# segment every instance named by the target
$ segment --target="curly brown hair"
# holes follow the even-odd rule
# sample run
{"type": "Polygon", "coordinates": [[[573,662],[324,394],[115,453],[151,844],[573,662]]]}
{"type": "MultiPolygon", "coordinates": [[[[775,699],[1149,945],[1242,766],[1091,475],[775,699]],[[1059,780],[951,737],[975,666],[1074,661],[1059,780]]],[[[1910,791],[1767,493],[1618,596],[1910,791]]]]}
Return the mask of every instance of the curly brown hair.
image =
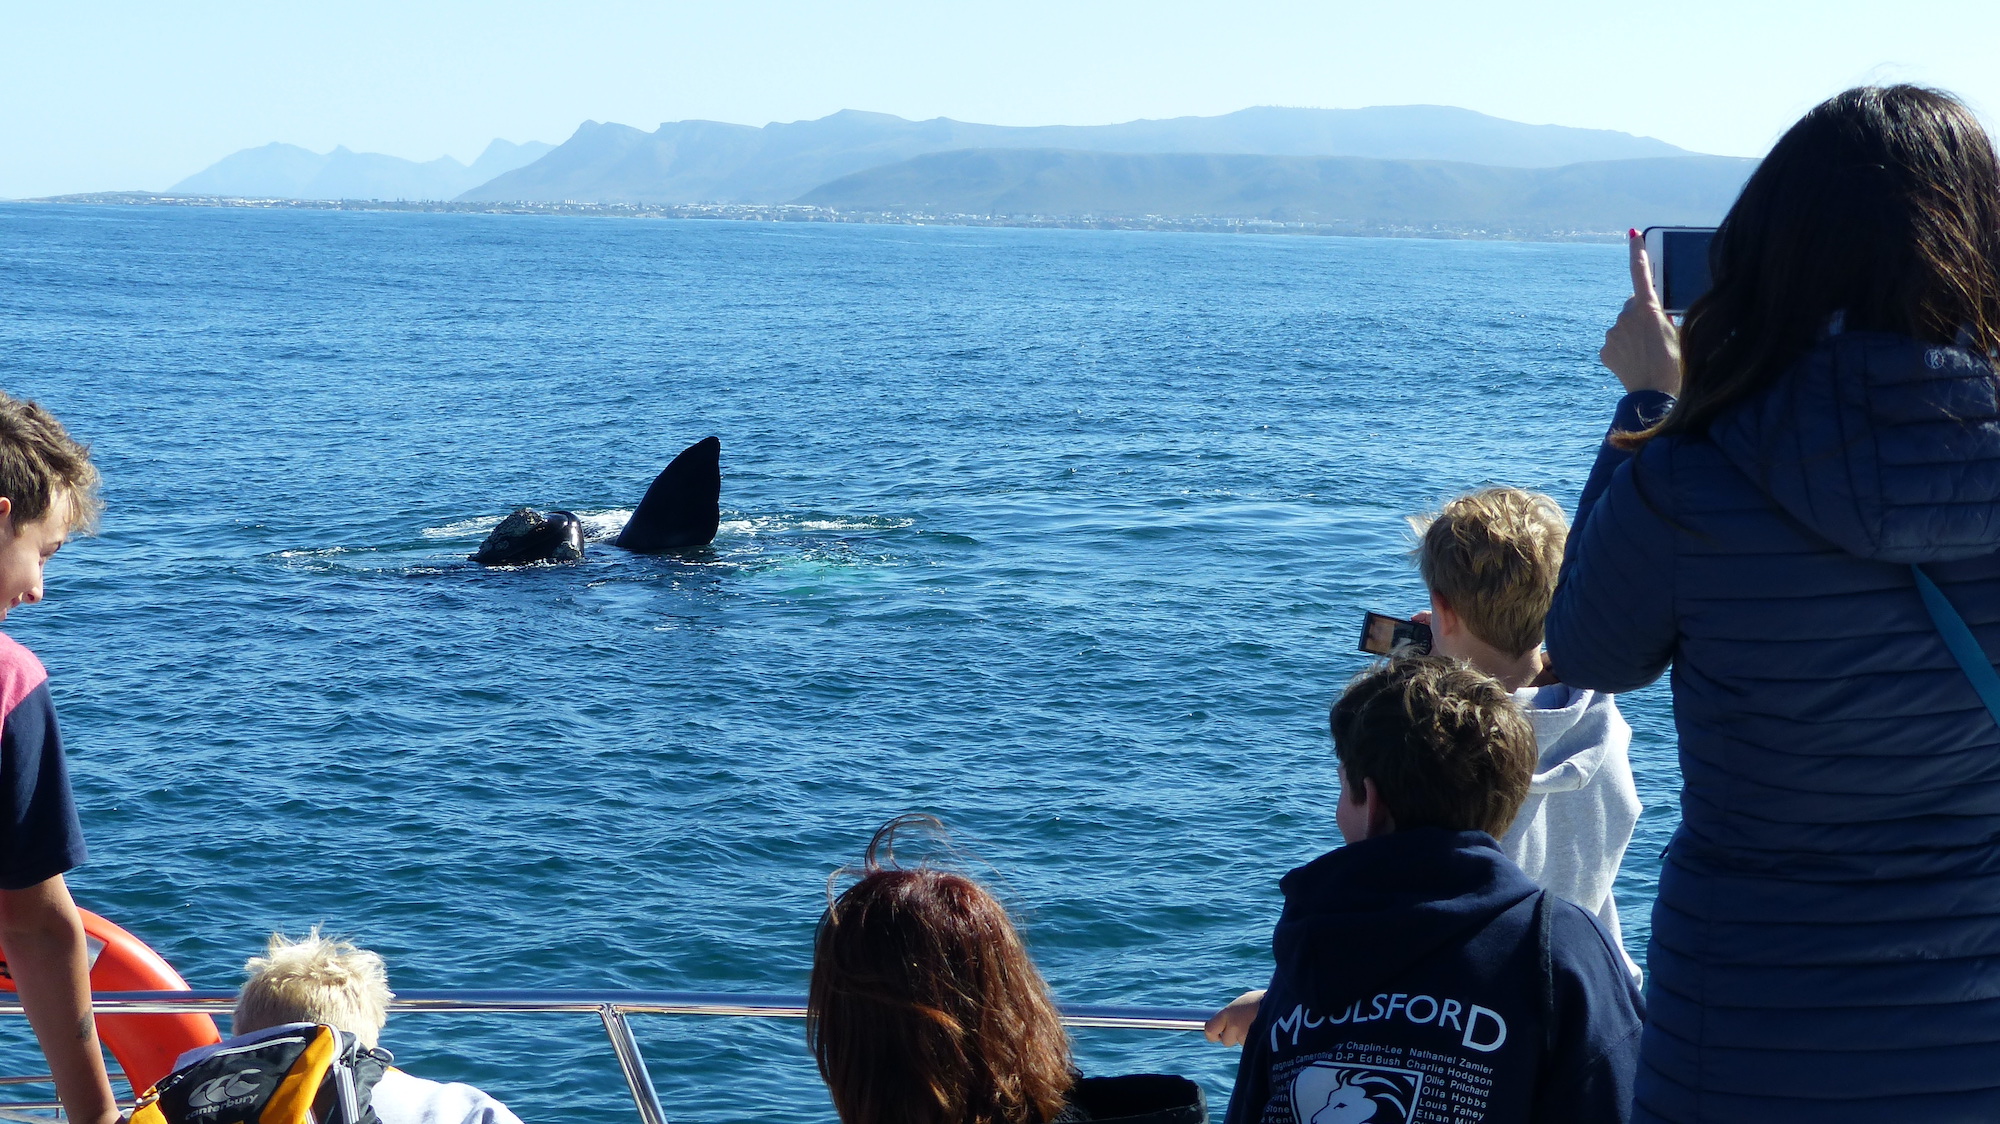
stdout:
{"type": "Polygon", "coordinates": [[[832,900],[817,929],[807,1005],[806,1038],[843,1124],[1032,1124],[1057,1118],[1077,1077],[1059,1012],[1004,907],[978,883],[963,875],[925,865],[905,870],[894,865],[893,841],[897,831],[919,828],[942,837],[943,825],[930,816],[903,816],[889,822],[871,840],[859,879],[832,900]]]}
{"type": "Polygon", "coordinates": [[[1429,826],[1482,831],[1497,837],[1505,833],[1527,795],[1538,753],[1533,730],[1510,695],[1497,681],[1459,661],[1433,656],[1401,658],[1372,666],[1351,682],[1329,711],[1336,755],[1352,783],[1372,778],[1398,829],[1429,826]]]}
{"type": "Polygon", "coordinates": [[[101,507],[97,492],[99,474],[90,460],[88,447],[72,439],[55,417],[37,403],[0,393],[0,496],[9,500],[11,525],[32,523],[46,515],[58,493],[67,497],[67,510],[63,513],[70,528],[86,530],[94,526],[101,507]]]}

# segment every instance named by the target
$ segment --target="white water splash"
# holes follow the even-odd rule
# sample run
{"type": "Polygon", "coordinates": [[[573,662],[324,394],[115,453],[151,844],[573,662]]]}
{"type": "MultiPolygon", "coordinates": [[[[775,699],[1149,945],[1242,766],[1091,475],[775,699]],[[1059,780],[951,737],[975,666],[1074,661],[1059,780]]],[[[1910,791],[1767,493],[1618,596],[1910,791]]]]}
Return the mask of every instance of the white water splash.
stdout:
{"type": "Polygon", "coordinates": [[[785,516],[752,516],[723,521],[718,531],[737,535],[750,536],[793,533],[831,533],[897,530],[912,526],[914,521],[910,519],[873,518],[851,519],[801,519],[785,516]]]}
{"type": "Polygon", "coordinates": [[[504,516],[481,516],[457,521],[440,526],[423,528],[419,533],[426,538],[455,538],[477,534],[482,536],[492,530],[504,516]]]}

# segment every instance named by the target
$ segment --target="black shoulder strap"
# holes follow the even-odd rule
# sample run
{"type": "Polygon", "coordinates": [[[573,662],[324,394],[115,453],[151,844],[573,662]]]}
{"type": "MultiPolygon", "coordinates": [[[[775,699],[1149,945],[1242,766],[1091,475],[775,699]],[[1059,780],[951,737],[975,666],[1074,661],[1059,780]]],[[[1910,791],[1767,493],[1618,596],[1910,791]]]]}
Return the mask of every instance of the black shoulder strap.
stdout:
{"type": "Polygon", "coordinates": [[[358,1049],[352,1069],[360,1113],[359,1124],[380,1124],[380,1118],[373,1106],[373,1090],[393,1063],[393,1054],[380,1046],[370,1049],[366,1048],[358,1049]]]}
{"type": "Polygon", "coordinates": [[[355,1035],[346,1031],[335,1031],[340,1051],[329,1068],[313,1106],[312,1118],[324,1124],[382,1124],[372,1104],[373,1089],[393,1059],[386,1050],[362,1047],[355,1035]]]}
{"type": "Polygon", "coordinates": [[[1553,1057],[1556,1048],[1557,1016],[1552,950],[1552,937],[1553,911],[1550,907],[1548,890],[1541,890],[1535,908],[1535,927],[1537,935],[1539,975],[1542,993],[1543,1045],[1546,1057],[1553,1057]]]}

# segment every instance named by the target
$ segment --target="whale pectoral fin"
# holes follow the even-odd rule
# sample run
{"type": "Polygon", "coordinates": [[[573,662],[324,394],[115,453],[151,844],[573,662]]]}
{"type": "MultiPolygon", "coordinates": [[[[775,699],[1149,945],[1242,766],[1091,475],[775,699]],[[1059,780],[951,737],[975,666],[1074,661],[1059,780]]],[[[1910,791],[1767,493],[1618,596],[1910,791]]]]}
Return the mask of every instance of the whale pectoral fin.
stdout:
{"type": "Polygon", "coordinates": [[[719,525],[720,469],[719,465],[720,439],[711,435],[685,449],[657,476],[613,545],[639,553],[655,553],[706,546],[713,541],[719,525]]]}

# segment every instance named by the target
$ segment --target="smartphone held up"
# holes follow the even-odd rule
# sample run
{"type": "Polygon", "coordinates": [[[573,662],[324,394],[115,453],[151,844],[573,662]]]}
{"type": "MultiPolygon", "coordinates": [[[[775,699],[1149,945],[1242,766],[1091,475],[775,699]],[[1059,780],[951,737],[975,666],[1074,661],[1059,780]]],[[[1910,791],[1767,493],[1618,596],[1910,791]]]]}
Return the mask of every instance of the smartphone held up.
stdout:
{"type": "Polygon", "coordinates": [[[1654,290],[1663,311],[1674,315],[1682,314],[1711,287],[1710,247],[1717,228],[1655,226],[1644,229],[1645,250],[1652,265],[1654,290]]]}
{"type": "Polygon", "coordinates": [[[1426,655],[1431,649],[1432,633],[1427,623],[1401,619],[1370,611],[1365,617],[1359,645],[1359,651],[1382,656],[1426,655]]]}

